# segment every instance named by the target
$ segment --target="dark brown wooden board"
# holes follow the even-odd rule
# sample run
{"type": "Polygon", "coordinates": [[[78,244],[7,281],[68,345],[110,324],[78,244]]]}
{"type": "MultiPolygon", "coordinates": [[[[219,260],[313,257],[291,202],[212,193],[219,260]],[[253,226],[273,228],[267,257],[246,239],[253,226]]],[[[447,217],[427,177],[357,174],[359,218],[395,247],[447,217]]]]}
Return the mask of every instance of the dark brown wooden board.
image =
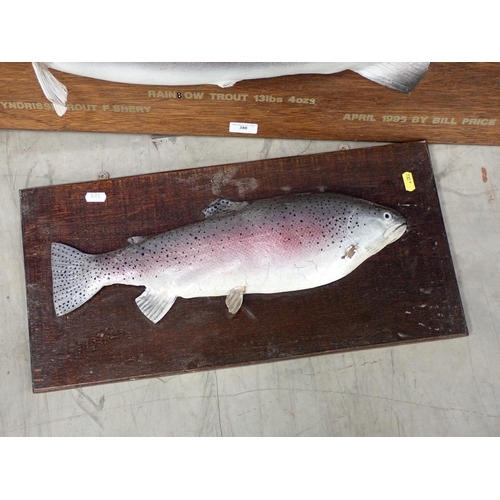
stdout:
{"type": "Polygon", "coordinates": [[[43,94],[30,63],[0,63],[0,128],[11,129],[59,130],[184,135],[226,136],[239,135],[229,132],[230,121],[258,124],[256,137],[310,139],[377,141],[391,142],[421,140],[433,143],[500,144],[500,63],[432,63],[428,72],[409,95],[388,89],[349,71],[332,75],[302,75],[240,82],[230,88],[223,89],[217,86],[169,87],[118,84],[53,72],[67,86],[69,93],[68,104],[73,107],[62,117],[57,116],[43,94]],[[170,93],[173,97],[158,97],[170,93]]]}
{"type": "Polygon", "coordinates": [[[35,392],[298,357],[348,350],[462,336],[468,334],[426,144],[416,142],[381,147],[269,160],[22,190],[21,204],[33,386],[35,392]],[[344,193],[364,198],[400,210],[409,220],[409,229],[403,237],[364,263],[344,279],[326,286],[305,291],[268,295],[246,295],[242,310],[232,317],[227,311],[223,298],[178,299],[169,313],[156,326],[143,316],[133,301],[144,288],[116,285],[105,288],[80,308],[62,317],[56,317],[53,309],[50,252],[50,242],[62,242],[90,253],[100,253],[123,247],[130,236],[156,234],[203,218],[202,210],[220,195],[234,200],[265,198],[290,193],[318,192],[323,190],[344,193]],[[84,196],[89,192],[106,192],[105,203],[87,203],[84,196]],[[412,172],[416,187],[411,193],[404,188],[403,172],[412,172]]]}

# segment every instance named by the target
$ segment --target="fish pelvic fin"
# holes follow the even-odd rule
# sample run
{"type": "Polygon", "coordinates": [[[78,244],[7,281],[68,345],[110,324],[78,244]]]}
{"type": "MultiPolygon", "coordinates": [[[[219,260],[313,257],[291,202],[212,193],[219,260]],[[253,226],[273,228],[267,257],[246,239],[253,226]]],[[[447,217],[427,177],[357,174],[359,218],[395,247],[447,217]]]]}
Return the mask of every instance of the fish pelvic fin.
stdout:
{"type": "Polygon", "coordinates": [[[243,301],[243,297],[246,290],[246,286],[241,286],[231,289],[226,298],[225,302],[229,312],[232,314],[236,314],[242,306],[243,301]]]}
{"type": "Polygon", "coordinates": [[[66,87],[51,74],[46,64],[42,63],[34,62],[32,64],[36,75],[43,92],[46,97],[52,104],[59,117],[63,116],[67,110],[66,106],[68,93],[66,87]]]}
{"type": "Polygon", "coordinates": [[[53,299],[55,311],[57,316],[62,316],[76,309],[85,303],[92,297],[102,288],[102,284],[92,279],[90,275],[90,265],[96,256],[84,253],[67,245],[59,243],[52,243],[51,250],[51,257],[53,288],[53,299]]]}
{"type": "Polygon", "coordinates": [[[148,287],[146,289],[140,296],[135,299],[136,303],[143,314],[151,321],[156,324],[164,317],[173,305],[177,297],[169,295],[167,290],[148,287]]]}
{"type": "Polygon", "coordinates": [[[426,62],[393,62],[389,63],[374,63],[355,71],[362,76],[370,80],[387,87],[405,93],[409,93],[420,81],[427,71],[430,63],[426,62]]]}
{"type": "Polygon", "coordinates": [[[234,84],[237,82],[235,81],[225,81],[217,83],[218,86],[222,88],[228,88],[234,86],[234,84]]]}

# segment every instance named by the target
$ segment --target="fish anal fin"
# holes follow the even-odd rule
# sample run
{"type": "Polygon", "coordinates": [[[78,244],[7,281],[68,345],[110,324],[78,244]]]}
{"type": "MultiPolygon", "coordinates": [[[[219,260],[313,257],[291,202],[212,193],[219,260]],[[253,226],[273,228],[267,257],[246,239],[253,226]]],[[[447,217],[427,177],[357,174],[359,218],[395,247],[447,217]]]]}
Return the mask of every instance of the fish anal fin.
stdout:
{"type": "Polygon", "coordinates": [[[240,210],[248,205],[248,202],[245,201],[241,202],[237,202],[226,199],[218,199],[213,202],[206,208],[203,211],[206,218],[218,216],[233,212],[240,210]]]}
{"type": "Polygon", "coordinates": [[[135,299],[138,306],[142,313],[151,321],[156,324],[164,317],[173,305],[177,297],[169,295],[167,289],[158,289],[146,287],[146,289],[140,296],[135,299]]]}
{"type": "Polygon", "coordinates": [[[392,89],[405,93],[409,93],[418,83],[428,70],[429,63],[413,63],[392,62],[388,63],[374,63],[363,68],[355,71],[365,78],[392,89]]]}
{"type": "Polygon", "coordinates": [[[232,289],[227,296],[225,302],[229,312],[232,314],[236,314],[242,306],[243,300],[243,296],[246,291],[246,286],[240,286],[232,289]]]}

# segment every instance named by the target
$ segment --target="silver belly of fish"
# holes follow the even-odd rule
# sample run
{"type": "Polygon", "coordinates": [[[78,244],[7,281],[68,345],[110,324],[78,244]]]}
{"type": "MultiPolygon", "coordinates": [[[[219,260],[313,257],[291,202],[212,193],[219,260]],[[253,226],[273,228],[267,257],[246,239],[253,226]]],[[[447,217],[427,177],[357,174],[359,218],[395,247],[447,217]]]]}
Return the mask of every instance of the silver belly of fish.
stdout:
{"type": "Polygon", "coordinates": [[[154,323],[158,322],[173,305],[177,297],[190,298],[216,296],[226,296],[226,305],[231,313],[236,313],[241,306],[244,294],[289,292],[322,286],[346,276],[368,258],[402,236],[406,230],[406,219],[394,210],[361,199],[331,193],[282,196],[248,202],[234,202],[227,200],[218,200],[204,210],[205,220],[149,237],[132,237],[128,246],[110,253],[91,255],[60,243],[52,243],[52,270],[55,313],[59,316],[71,312],[87,301],[104,286],[116,284],[146,286],[145,291],[135,300],[141,311],[154,323]]]}

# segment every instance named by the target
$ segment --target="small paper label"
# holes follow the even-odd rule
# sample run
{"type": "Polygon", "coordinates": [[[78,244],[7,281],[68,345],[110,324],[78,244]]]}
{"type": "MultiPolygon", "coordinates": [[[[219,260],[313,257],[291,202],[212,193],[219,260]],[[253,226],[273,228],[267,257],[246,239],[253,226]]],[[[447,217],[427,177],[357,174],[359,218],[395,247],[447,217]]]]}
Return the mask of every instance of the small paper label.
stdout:
{"type": "Polygon", "coordinates": [[[106,199],[106,193],[102,192],[87,192],[85,196],[86,201],[89,202],[104,202],[106,199]]]}
{"type": "Polygon", "coordinates": [[[415,190],[416,189],[413,177],[411,172],[404,172],[402,175],[404,183],[405,189],[410,192],[415,190]]]}
{"type": "Polygon", "coordinates": [[[234,133],[253,134],[257,134],[258,128],[258,124],[247,123],[231,122],[230,121],[229,127],[229,131],[234,133]]]}

